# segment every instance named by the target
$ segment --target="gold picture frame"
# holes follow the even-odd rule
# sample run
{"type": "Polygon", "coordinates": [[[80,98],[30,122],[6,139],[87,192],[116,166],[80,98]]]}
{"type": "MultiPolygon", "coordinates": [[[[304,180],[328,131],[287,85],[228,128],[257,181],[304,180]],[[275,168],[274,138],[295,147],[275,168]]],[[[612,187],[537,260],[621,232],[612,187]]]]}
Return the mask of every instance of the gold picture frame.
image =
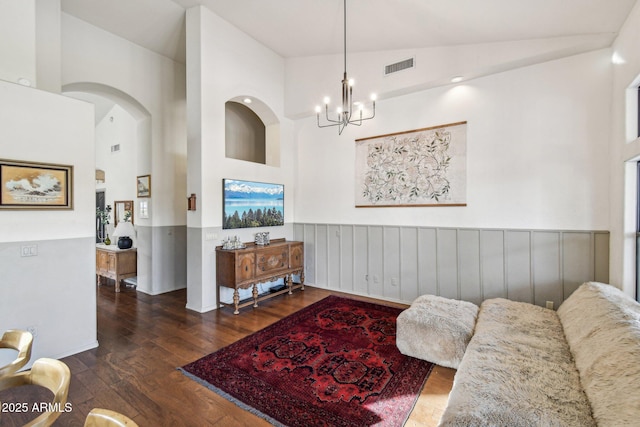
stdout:
{"type": "Polygon", "coordinates": [[[137,198],[146,198],[151,197],[151,179],[150,175],[144,175],[142,176],[137,176],[137,181],[136,185],[137,191],[137,198]]]}
{"type": "Polygon", "coordinates": [[[129,212],[129,216],[128,221],[134,224],[134,208],[132,199],[125,201],[114,201],[114,226],[117,226],[119,222],[124,221],[127,212],[129,212]]]}
{"type": "Polygon", "coordinates": [[[47,163],[0,159],[0,209],[27,210],[73,210],[73,166],[47,163]]]}

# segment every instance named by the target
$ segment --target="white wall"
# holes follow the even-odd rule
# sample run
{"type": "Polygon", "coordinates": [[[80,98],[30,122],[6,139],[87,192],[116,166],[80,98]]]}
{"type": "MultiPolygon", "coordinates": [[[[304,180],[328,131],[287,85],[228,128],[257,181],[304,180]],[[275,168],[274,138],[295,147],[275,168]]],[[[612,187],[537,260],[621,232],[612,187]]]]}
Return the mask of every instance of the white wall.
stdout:
{"type": "Polygon", "coordinates": [[[51,211],[44,210],[0,211],[0,330],[35,327],[37,331],[32,360],[42,357],[61,357],[97,346],[94,238],[95,173],[94,168],[94,128],[93,107],[89,104],[46,92],[0,81],[0,149],[3,158],[18,160],[73,165],[73,210],[51,211]],[[37,256],[21,257],[21,250],[24,245],[37,247],[37,256]]]}
{"type": "Polygon", "coordinates": [[[216,307],[215,284],[215,247],[227,236],[239,235],[243,240],[252,240],[255,230],[222,230],[222,178],[231,178],[285,184],[285,221],[290,226],[276,227],[270,230],[272,238],[292,238],[291,224],[294,217],[294,179],[296,148],[293,142],[293,125],[284,116],[284,59],[202,6],[195,7],[187,11],[187,87],[189,134],[188,193],[195,193],[198,198],[198,209],[188,213],[189,240],[188,267],[188,307],[198,311],[208,310],[216,307]],[[280,146],[278,167],[225,158],[225,102],[240,96],[249,96],[268,106],[280,123],[280,146]]]}
{"type": "Polygon", "coordinates": [[[36,11],[35,0],[0,0],[0,59],[0,79],[16,83],[21,78],[26,78],[31,82],[32,86],[36,86],[36,11]]]}
{"type": "Polygon", "coordinates": [[[635,161],[640,159],[640,139],[637,139],[638,112],[637,89],[640,84],[640,53],[636,47],[640,36],[640,4],[637,3],[627,19],[612,48],[617,63],[613,65],[612,106],[612,117],[610,169],[611,250],[611,264],[610,268],[611,282],[622,289],[631,296],[635,296],[636,288],[635,242],[637,199],[637,181],[635,161]]]}
{"type": "Polygon", "coordinates": [[[611,52],[605,49],[483,77],[465,82],[383,100],[377,104],[377,118],[358,127],[348,127],[340,137],[335,129],[317,129],[315,117],[296,121],[296,142],[298,146],[298,176],[295,198],[295,222],[312,223],[447,226],[460,227],[589,230],[605,230],[609,229],[607,156],[610,124],[611,52]],[[468,206],[462,207],[355,209],[354,204],[354,139],[450,123],[467,120],[468,206]]]}
{"type": "Polygon", "coordinates": [[[136,171],[138,175],[152,174],[152,185],[159,192],[153,192],[150,200],[152,216],[141,224],[151,226],[185,224],[186,176],[186,158],[185,71],[184,66],[91,25],[67,14],[62,13],[62,41],[63,86],[88,82],[116,89],[129,96],[140,104],[151,116],[151,137],[142,151],[147,153],[148,166],[144,168],[142,162],[136,171]]]}
{"type": "MultiPolygon", "coordinates": [[[[136,150],[137,138],[137,121],[119,105],[115,105],[96,126],[95,130],[96,158],[96,168],[105,171],[106,178],[104,183],[95,184],[97,189],[105,189],[105,205],[109,205],[115,210],[115,201],[136,200],[136,176],[137,154],[136,150]],[[120,144],[120,151],[111,152],[111,146],[120,144]]],[[[112,211],[110,224],[107,229],[114,243],[113,232],[115,225],[115,211],[112,211]]],[[[134,203],[134,225],[139,215],[138,210],[134,203]]]]}

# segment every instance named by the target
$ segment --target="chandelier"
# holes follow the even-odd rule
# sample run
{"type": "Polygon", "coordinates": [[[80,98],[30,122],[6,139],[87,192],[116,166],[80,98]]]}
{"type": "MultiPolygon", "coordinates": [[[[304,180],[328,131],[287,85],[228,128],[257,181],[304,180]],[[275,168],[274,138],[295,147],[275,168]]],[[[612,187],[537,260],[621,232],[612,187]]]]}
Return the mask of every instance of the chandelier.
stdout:
{"type": "Polygon", "coordinates": [[[361,102],[353,102],[353,90],[354,80],[348,78],[347,74],[346,59],[346,36],[347,32],[346,17],[346,0],[344,0],[344,72],[342,82],[342,104],[337,108],[335,116],[329,116],[329,107],[330,97],[324,97],[325,124],[320,124],[320,116],[322,109],[320,106],[316,106],[317,123],[319,128],[330,127],[337,126],[339,135],[341,134],[346,126],[350,124],[360,126],[363,121],[375,118],[375,94],[371,94],[372,107],[372,111],[370,116],[363,117],[364,104],[361,102]],[[358,111],[355,115],[354,112],[355,107],[358,111]]]}

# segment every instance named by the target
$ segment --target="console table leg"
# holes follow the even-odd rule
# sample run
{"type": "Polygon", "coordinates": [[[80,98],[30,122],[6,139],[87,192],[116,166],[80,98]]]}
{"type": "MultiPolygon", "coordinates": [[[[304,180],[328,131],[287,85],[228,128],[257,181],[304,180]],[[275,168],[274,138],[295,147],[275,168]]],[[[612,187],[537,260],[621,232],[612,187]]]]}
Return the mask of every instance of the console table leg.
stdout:
{"type": "Polygon", "coordinates": [[[291,295],[292,295],[293,275],[289,275],[284,278],[284,280],[285,280],[289,290],[288,289],[288,294],[291,295]]]}
{"type": "Polygon", "coordinates": [[[239,309],[238,307],[240,299],[239,296],[239,292],[237,288],[234,291],[233,299],[234,303],[234,307],[235,309],[233,314],[236,315],[240,314],[239,313],[239,309]]]}
{"type": "Polygon", "coordinates": [[[254,283],[252,293],[254,301],[253,307],[256,308],[258,307],[258,293],[257,284],[254,283]]]}
{"type": "Polygon", "coordinates": [[[304,274],[304,270],[301,270],[300,275],[301,290],[304,290],[304,278],[305,280],[304,274]]]}

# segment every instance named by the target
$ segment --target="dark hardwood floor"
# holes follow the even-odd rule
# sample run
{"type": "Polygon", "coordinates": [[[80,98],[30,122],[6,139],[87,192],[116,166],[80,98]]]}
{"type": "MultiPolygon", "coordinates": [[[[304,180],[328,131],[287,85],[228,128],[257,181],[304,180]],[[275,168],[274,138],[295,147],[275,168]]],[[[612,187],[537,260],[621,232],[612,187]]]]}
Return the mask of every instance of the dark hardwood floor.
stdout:
{"type": "MultiPolygon", "coordinates": [[[[183,375],[177,368],[221,348],[333,293],[312,287],[262,302],[259,309],[243,308],[240,315],[233,315],[230,307],[202,314],[185,309],[186,289],[156,296],[150,296],[126,287],[117,295],[112,284],[98,287],[98,335],[99,347],[63,359],[73,373],[68,400],[72,405],[72,410],[60,416],[54,426],[82,426],[88,412],[97,406],[126,414],[141,426],[269,426],[267,422],[244,410],[183,375]]],[[[438,422],[450,391],[455,370],[435,366],[406,425],[411,426],[435,426],[438,422]]],[[[50,401],[48,394],[32,386],[0,392],[0,402],[31,402],[50,401]]],[[[1,413],[0,426],[19,426],[38,414],[1,413]]]]}

